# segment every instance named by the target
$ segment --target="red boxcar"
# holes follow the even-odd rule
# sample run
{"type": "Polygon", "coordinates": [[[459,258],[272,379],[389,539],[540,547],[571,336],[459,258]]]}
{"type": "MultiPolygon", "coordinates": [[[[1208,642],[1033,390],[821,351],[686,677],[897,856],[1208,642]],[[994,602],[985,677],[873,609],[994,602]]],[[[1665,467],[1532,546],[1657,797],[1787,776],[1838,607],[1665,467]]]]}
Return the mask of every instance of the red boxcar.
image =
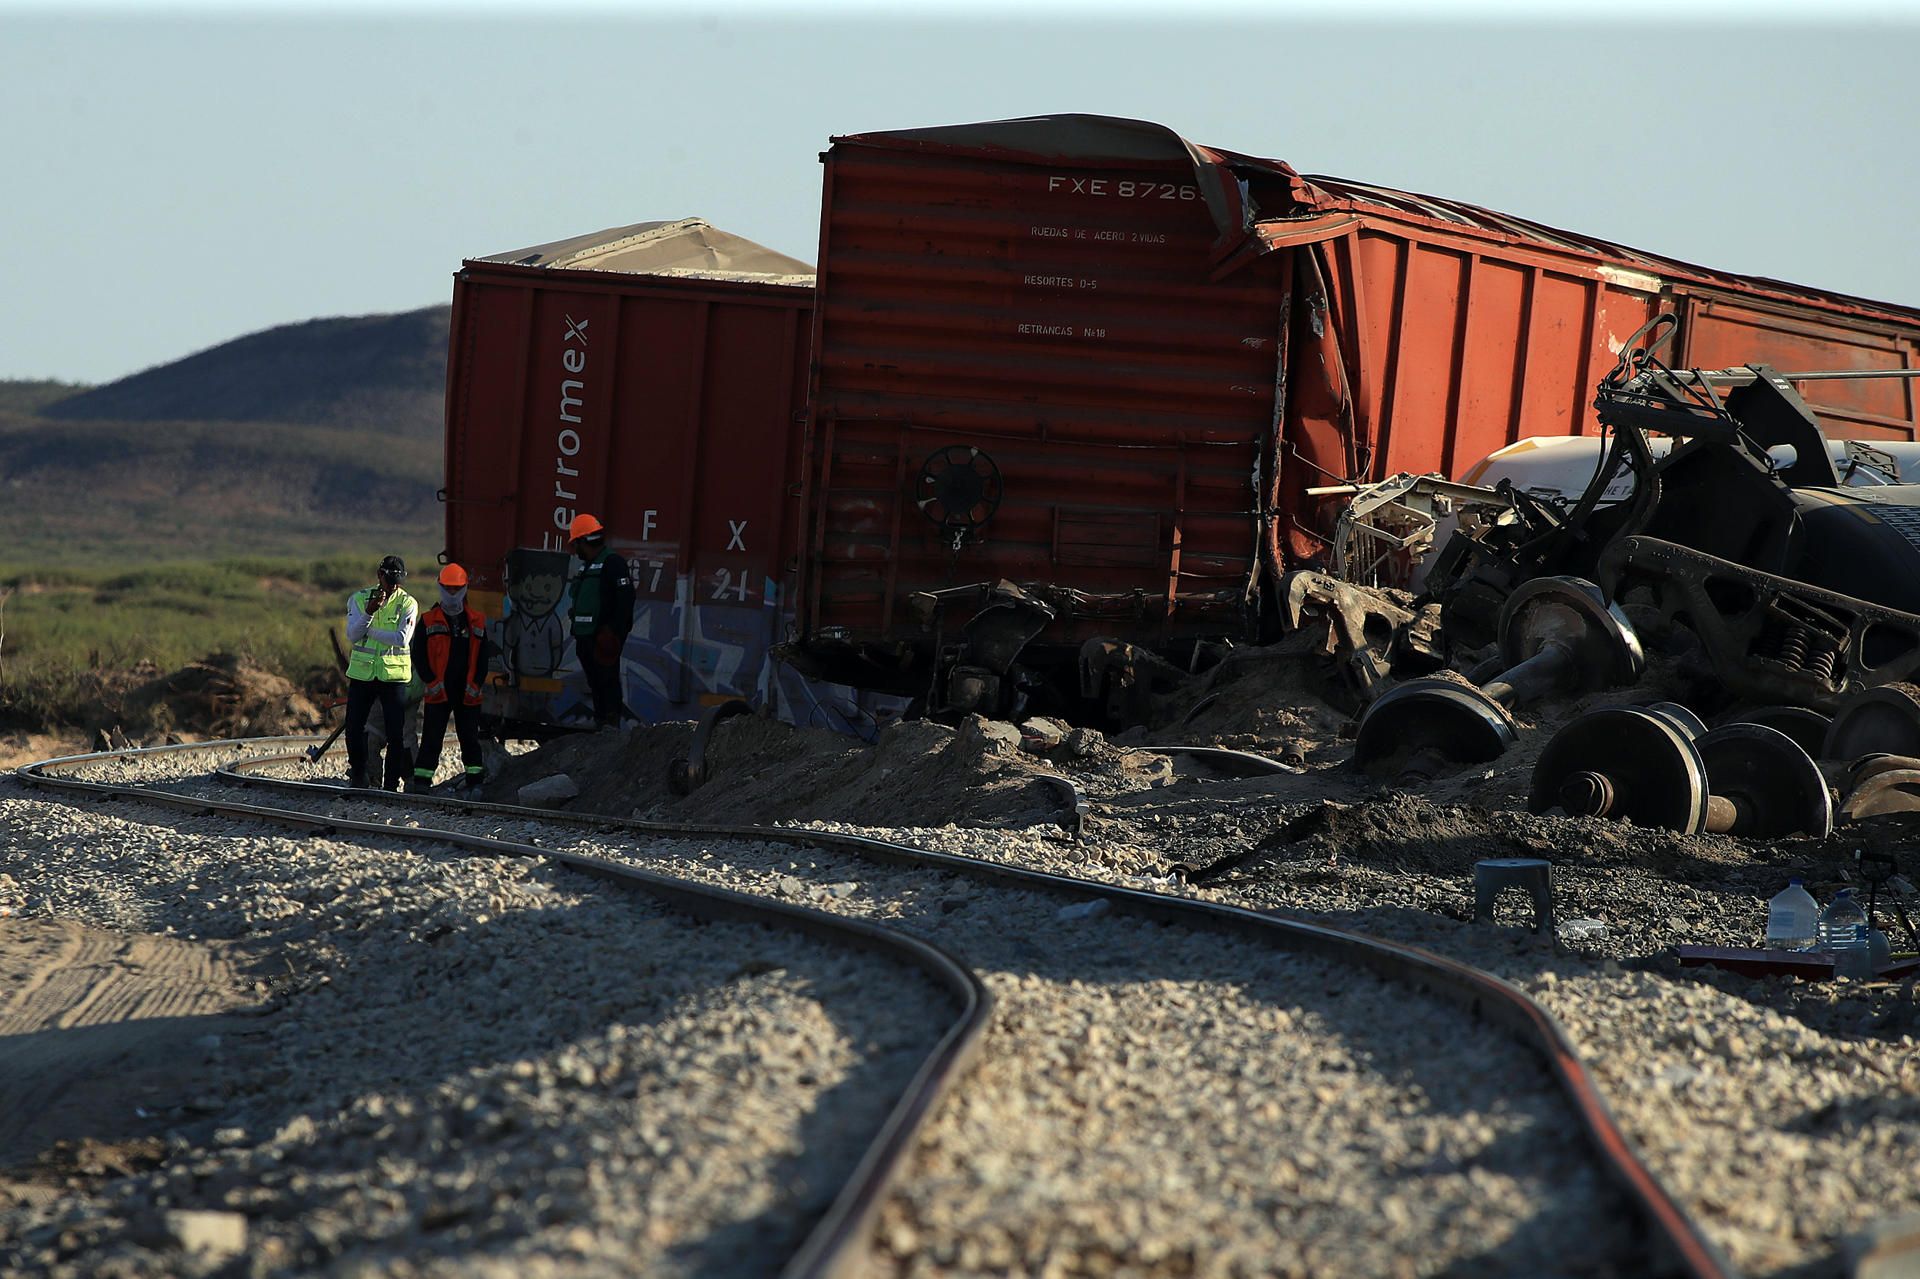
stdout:
{"type": "Polygon", "coordinates": [[[768,646],[784,633],[797,507],[796,485],[814,280],[809,265],[690,219],[631,226],[466,262],[456,278],[447,405],[447,555],[470,570],[475,600],[501,621],[500,636],[512,686],[491,696],[492,711],[515,720],[565,722],[584,711],[585,689],[566,636],[567,526],[579,511],[597,515],[637,572],[636,619],[622,664],[627,704],[646,720],[686,717],[718,698],[770,696],[768,646]]]}
{"type": "MultiPolygon", "coordinates": [[[[838,137],[827,154],[801,548],[799,655],[814,668],[904,690],[938,688],[930,666],[973,661],[1005,672],[1001,656],[968,655],[966,626],[1000,578],[1026,587],[1028,620],[1051,614],[1026,653],[1060,658],[1096,635],[1174,650],[1195,639],[1258,633],[1264,580],[1321,552],[1329,525],[1308,489],[1402,472],[1458,474],[1489,451],[1525,436],[1594,432],[1593,391],[1627,337],[1660,310],[1678,312],[1681,338],[1672,362],[1707,367],[1764,360],[1786,370],[1914,367],[1920,311],[1689,266],[1462,204],[1297,173],[1287,165],[1191,144],[1159,125],[1101,117],[1063,116],[838,137]]],[[[1908,380],[1808,383],[1807,395],[1834,435],[1913,439],[1917,418],[1908,380]]]]}

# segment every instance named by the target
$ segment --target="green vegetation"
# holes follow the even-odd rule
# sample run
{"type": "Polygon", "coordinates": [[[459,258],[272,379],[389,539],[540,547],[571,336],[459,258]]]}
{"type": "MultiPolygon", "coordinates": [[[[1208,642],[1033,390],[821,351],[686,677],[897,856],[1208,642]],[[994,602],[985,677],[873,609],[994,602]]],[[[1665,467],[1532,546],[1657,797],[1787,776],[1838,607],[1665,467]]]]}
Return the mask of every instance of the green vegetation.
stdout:
{"type": "Polygon", "coordinates": [[[48,380],[0,380],[0,413],[35,413],[45,406],[89,390],[89,385],[48,380]]]}
{"type": "Polygon", "coordinates": [[[327,631],[343,627],[346,595],[371,581],[380,555],[395,552],[423,571],[408,583],[414,594],[431,593],[433,551],[418,544],[384,546],[301,564],[247,557],[195,564],[158,564],[140,568],[0,569],[0,727],[37,729],[89,722],[106,684],[140,682],[217,652],[243,653],[299,685],[322,684],[336,667],[327,631]]]}
{"type": "Polygon", "coordinates": [[[336,666],[326,631],[344,625],[344,596],[370,580],[382,554],[399,553],[419,571],[412,584],[429,594],[446,511],[434,498],[443,480],[442,422],[450,309],[443,305],[400,314],[316,320],[273,328],[95,388],[50,381],[0,381],[0,729],[97,724],[133,687],[221,652],[247,658],[299,686],[323,684],[336,666]]]}

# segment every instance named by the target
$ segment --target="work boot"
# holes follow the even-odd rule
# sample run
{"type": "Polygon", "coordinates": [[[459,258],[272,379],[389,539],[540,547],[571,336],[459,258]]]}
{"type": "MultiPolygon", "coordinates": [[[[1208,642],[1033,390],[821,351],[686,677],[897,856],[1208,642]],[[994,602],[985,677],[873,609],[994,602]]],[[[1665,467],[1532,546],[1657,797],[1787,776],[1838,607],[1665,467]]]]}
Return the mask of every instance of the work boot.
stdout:
{"type": "Polygon", "coordinates": [[[350,769],[345,780],[346,787],[350,789],[362,789],[367,787],[367,779],[364,770],[354,770],[350,769]]]}
{"type": "Polygon", "coordinates": [[[432,788],[432,782],[430,778],[421,777],[417,773],[406,781],[406,792],[412,794],[420,794],[429,793],[432,788]]]}

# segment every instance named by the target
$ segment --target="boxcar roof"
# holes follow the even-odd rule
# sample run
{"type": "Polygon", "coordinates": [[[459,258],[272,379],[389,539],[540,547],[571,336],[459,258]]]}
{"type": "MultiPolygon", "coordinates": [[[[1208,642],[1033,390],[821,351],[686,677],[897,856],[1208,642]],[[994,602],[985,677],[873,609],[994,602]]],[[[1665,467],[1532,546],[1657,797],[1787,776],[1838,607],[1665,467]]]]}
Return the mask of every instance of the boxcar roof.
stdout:
{"type": "Polygon", "coordinates": [[[1301,174],[1287,163],[1190,143],[1163,126],[1143,121],[1084,114],[1061,114],[973,124],[847,135],[833,142],[1066,166],[1190,164],[1221,235],[1212,254],[1224,273],[1258,252],[1341,234],[1361,221],[1393,223],[1589,259],[1599,267],[1631,271],[1909,325],[1920,322],[1920,307],[1871,300],[1762,277],[1718,271],[1457,201],[1322,175],[1301,174]]]}
{"type": "Polygon", "coordinates": [[[478,258],[473,262],[557,270],[578,270],[703,279],[745,279],[763,283],[813,284],[813,266],[722,230],[697,217],[676,220],[647,222],[603,230],[562,240],[478,258]]]}

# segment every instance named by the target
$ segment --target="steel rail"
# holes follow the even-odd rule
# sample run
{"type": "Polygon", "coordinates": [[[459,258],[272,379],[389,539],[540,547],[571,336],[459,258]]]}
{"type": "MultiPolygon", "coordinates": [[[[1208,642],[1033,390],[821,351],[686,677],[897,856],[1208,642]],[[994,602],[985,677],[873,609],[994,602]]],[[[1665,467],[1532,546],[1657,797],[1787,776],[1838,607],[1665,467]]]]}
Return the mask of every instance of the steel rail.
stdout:
{"type": "Polygon", "coordinates": [[[842,1189],[780,1273],[786,1279],[848,1279],[863,1271],[878,1214],[927,1121],[981,1048],[994,999],[977,974],[945,950],[921,938],[860,919],[660,875],[606,859],[456,831],[351,820],[302,811],[196,798],[169,791],[55,775],[57,771],[104,761],[173,752],[206,752],[258,744],[318,741],[317,736],[189,743],[60,757],[28,764],[13,771],[26,785],[142,801],[198,813],[219,813],[327,833],[350,833],[422,843],[448,844],[476,854],[543,858],[624,889],[643,892],[694,917],[716,922],[750,922],[793,931],[832,944],[855,946],[920,968],[954,996],[961,1010],[888,1113],[842,1189]]]}
{"type": "Polygon", "coordinates": [[[259,769],[304,762],[304,755],[281,755],[249,759],[217,770],[215,776],[226,783],[325,794],[329,799],[408,804],[422,800],[467,811],[613,831],[748,840],[837,849],[879,864],[951,873],[1019,889],[1078,899],[1103,898],[1112,910],[1138,919],[1230,934],[1349,965],[1361,964],[1384,978],[1430,992],[1491,1021],[1536,1053],[1558,1082],[1599,1161],[1651,1229],[1654,1250],[1692,1279],[1736,1279],[1738,1272],[1646,1166],[1619,1126],[1569,1037],[1555,1019],[1524,992],[1499,977],[1422,948],[1243,908],[927,850],[871,837],[803,828],[660,822],[373,790],[344,791],[335,784],[261,776],[259,769]]]}
{"type": "Polygon", "coordinates": [[[1061,774],[1048,772],[1039,775],[1039,781],[1058,793],[1065,810],[1060,820],[1068,839],[1074,842],[1083,840],[1090,811],[1090,805],[1084,790],[1072,779],[1061,774]]]}
{"type": "MultiPolygon", "coordinates": [[[[1345,964],[1361,963],[1386,979],[1428,990],[1497,1024],[1540,1056],[1560,1085],[1601,1164],[1639,1212],[1663,1250],[1691,1279],[1734,1279],[1738,1270],[1650,1171],[1621,1129],[1565,1029],[1527,994],[1501,978],[1425,949],[1243,908],[1011,866],[858,835],[801,828],[671,823],[369,790],[351,792],[352,797],[388,803],[425,799],[474,811],[609,830],[751,840],[840,849],[868,860],[900,867],[947,872],[1057,896],[1105,899],[1112,910],[1150,921],[1218,931],[1345,964]]],[[[219,770],[216,775],[228,783],[292,788],[344,798],[349,794],[333,784],[258,776],[259,769],[301,762],[298,756],[250,759],[219,770]]]]}
{"type": "Polygon", "coordinates": [[[1219,747],[1173,744],[1133,745],[1124,749],[1168,757],[1185,756],[1214,766],[1222,771],[1244,777],[1301,774],[1303,769],[1258,753],[1219,747]]]}

